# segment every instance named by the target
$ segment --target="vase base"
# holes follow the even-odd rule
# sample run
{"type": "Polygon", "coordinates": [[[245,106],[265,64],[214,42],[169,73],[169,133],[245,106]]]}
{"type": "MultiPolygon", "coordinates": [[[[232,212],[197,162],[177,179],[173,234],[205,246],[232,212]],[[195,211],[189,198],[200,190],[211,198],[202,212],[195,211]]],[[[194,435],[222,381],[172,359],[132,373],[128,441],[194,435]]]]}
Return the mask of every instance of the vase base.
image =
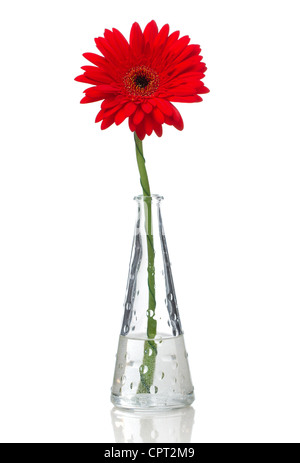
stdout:
{"type": "Polygon", "coordinates": [[[160,410],[181,408],[192,404],[194,400],[194,389],[191,380],[188,362],[188,355],[186,351],[183,335],[170,337],[160,334],[156,340],[133,338],[126,336],[120,336],[114,379],[111,394],[111,401],[118,408],[142,410],[160,410]],[[142,372],[149,370],[153,374],[149,377],[143,378],[142,372]],[[145,388],[142,380],[147,383],[145,388]],[[148,388],[149,392],[142,390],[148,388]],[[148,357],[144,358],[147,352],[148,357]]]}
{"type": "Polygon", "coordinates": [[[116,408],[131,410],[148,411],[160,411],[170,409],[175,409],[187,407],[193,403],[195,399],[194,393],[186,395],[178,394],[164,396],[164,395],[141,394],[137,394],[130,396],[124,397],[111,394],[111,401],[116,408]]]}

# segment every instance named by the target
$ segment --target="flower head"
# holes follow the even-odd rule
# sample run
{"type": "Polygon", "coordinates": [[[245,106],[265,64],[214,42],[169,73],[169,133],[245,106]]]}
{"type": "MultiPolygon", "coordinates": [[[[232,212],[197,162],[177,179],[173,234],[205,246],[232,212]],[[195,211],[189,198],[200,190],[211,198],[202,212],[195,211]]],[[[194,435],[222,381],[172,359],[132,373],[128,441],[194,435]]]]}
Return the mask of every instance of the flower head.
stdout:
{"type": "Polygon", "coordinates": [[[89,103],[102,100],[101,109],[96,118],[96,122],[102,121],[100,129],[106,129],[114,123],[118,126],[128,117],[130,130],[137,133],[138,137],[143,140],[146,134],[151,135],[153,130],[158,136],[162,136],[162,123],[172,125],[179,130],[183,130],[183,121],[179,112],[172,102],[202,102],[201,94],[209,92],[202,82],[206,68],[200,55],[201,50],[199,45],[189,44],[190,38],[186,36],[179,38],[179,30],[169,35],[169,25],[164,25],[159,31],[155,21],[150,21],[143,33],[138,23],[134,23],[131,29],[129,43],[117,29],[105,30],[104,37],[95,38],[96,45],[102,56],[92,53],[86,53],[82,55],[95,66],[83,66],[84,74],[79,76],[75,80],[93,85],[87,89],[81,103],[89,103]]]}

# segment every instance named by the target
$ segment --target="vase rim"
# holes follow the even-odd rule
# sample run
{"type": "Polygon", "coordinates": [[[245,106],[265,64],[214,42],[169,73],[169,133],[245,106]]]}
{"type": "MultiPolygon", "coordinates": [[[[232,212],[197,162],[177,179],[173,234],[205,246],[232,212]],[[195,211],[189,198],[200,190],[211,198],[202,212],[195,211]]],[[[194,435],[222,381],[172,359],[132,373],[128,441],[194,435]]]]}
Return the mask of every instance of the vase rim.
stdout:
{"type": "Polygon", "coordinates": [[[143,201],[148,199],[155,200],[159,202],[165,199],[164,198],[162,195],[155,194],[153,194],[149,196],[145,195],[138,195],[134,197],[134,200],[139,201],[143,201]]]}

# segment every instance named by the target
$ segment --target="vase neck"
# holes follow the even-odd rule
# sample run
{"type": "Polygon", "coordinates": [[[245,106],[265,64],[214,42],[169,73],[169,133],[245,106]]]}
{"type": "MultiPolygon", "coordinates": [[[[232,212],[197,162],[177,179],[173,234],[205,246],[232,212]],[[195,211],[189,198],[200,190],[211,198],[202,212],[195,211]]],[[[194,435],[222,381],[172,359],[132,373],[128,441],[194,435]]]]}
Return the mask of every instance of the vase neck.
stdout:
{"type": "Polygon", "coordinates": [[[157,233],[161,234],[163,230],[162,227],[161,215],[160,206],[161,202],[164,198],[157,194],[149,196],[139,195],[134,198],[137,204],[138,208],[138,215],[136,227],[136,233],[150,235],[152,236],[157,233]]]}
{"type": "Polygon", "coordinates": [[[121,335],[126,335],[152,339],[158,336],[176,336],[182,334],[182,329],[180,320],[166,239],[162,219],[160,205],[163,197],[156,195],[150,196],[139,196],[135,197],[138,207],[138,211],[135,229],[125,302],[125,309],[121,335]]]}

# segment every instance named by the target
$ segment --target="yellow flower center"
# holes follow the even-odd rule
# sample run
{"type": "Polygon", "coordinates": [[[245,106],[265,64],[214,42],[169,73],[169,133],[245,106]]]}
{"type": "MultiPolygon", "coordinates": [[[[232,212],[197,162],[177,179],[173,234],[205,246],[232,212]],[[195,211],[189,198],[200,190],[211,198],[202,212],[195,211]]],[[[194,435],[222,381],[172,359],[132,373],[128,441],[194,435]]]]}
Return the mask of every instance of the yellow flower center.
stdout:
{"type": "Polygon", "coordinates": [[[151,96],[157,89],[159,85],[159,79],[158,75],[155,71],[148,67],[143,65],[141,65],[131,69],[130,71],[126,73],[123,80],[125,88],[127,92],[130,96],[136,97],[151,96]]]}

